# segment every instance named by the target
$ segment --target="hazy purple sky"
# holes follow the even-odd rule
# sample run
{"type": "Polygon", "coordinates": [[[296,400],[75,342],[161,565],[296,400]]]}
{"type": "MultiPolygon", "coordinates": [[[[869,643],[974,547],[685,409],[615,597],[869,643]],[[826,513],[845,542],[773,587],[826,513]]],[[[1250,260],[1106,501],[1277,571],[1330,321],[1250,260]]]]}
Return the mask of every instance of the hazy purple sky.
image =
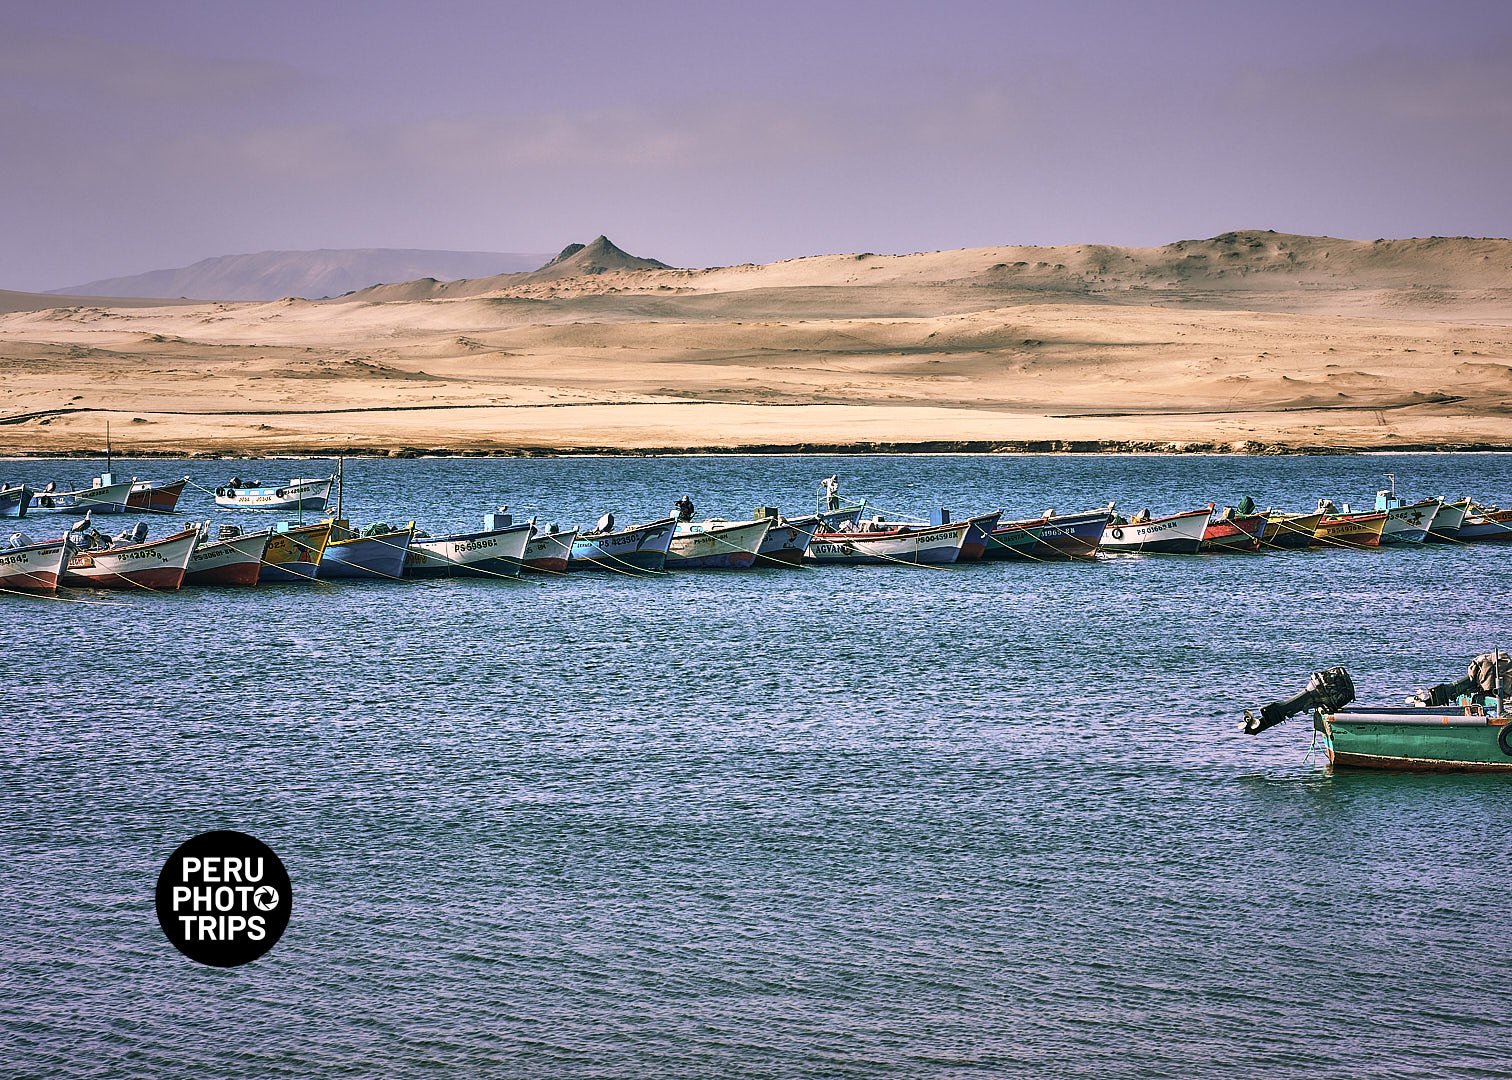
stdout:
{"type": "Polygon", "coordinates": [[[31,4],[8,0],[0,10],[0,288],[40,289],[190,262],[213,255],[278,248],[411,247],[547,252],[604,232],[628,250],[688,266],[760,261],[831,251],[899,252],[1003,243],[1159,243],[1251,226],[1341,236],[1512,235],[1512,2],[1334,3],[939,2],[449,3],[120,2],[31,4]]]}

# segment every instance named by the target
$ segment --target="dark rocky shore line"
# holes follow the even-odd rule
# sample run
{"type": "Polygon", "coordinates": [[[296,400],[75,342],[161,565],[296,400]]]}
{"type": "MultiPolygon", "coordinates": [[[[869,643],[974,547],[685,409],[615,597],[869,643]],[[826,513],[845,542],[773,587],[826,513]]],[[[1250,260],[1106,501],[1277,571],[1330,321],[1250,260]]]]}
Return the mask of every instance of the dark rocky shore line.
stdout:
{"type": "MultiPolygon", "coordinates": [[[[392,458],[453,457],[480,458],[722,456],[775,455],[1092,454],[1235,455],[1268,456],[1351,455],[1366,453],[1439,453],[1512,452],[1512,443],[1397,443],[1356,447],[1248,442],[1098,440],[965,440],[957,441],[763,444],[732,446],[653,447],[633,449],[606,447],[531,447],[463,448],[402,446],[370,447],[291,446],[258,450],[115,449],[116,456],[140,459],[174,458],[209,459],[327,458],[339,455],[356,458],[392,458]]],[[[39,450],[0,448],[0,456],[19,458],[103,458],[105,449],[39,450]]]]}

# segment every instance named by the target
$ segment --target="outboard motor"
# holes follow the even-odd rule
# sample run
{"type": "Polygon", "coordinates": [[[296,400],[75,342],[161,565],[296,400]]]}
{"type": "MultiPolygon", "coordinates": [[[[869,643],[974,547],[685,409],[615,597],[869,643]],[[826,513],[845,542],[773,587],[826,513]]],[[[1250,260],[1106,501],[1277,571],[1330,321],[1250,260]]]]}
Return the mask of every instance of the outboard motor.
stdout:
{"type": "Polygon", "coordinates": [[[142,543],[147,539],[149,528],[146,522],[137,522],[134,526],[122,532],[113,538],[114,542],[121,545],[130,545],[142,543]]]}
{"type": "Polygon", "coordinates": [[[1257,734],[1301,713],[1317,710],[1335,712],[1354,700],[1355,690],[1352,678],[1343,666],[1314,673],[1303,692],[1290,699],[1274,702],[1263,707],[1258,717],[1246,709],[1243,726],[1246,734],[1257,734]]]}
{"type": "Polygon", "coordinates": [[[1505,700],[1512,692],[1512,657],[1503,651],[1477,655],[1468,666],[1467,675],[1464,679],[1419,690],[1408,700],[1409,704],[1427,707],[1454,705],[1462,695],[1480,696],[1505,700]]]}

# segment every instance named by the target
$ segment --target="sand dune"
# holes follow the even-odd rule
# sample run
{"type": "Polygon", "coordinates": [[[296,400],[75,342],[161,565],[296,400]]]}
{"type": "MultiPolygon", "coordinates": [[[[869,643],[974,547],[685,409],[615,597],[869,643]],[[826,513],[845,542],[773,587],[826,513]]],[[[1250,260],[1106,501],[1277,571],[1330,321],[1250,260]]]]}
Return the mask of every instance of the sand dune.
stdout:
{"type": "Polygon", "coordinates": [[[134,304],[0,295],[0,453],[75,451],[100,446],[107,417],[119,447],[152,452],[278,452],[415,448],[474,452],[927,444],[976,448],[1106,444],[1366,448],[1512,444],[1512,241],[1456,238],[1360,242],[1247,231],[1148,249],[995,247],[903,255],[828,255],[757,266],[680,270],[625,254],[602,237],[529,274],[379,287],[327,302],[134,304]]]}

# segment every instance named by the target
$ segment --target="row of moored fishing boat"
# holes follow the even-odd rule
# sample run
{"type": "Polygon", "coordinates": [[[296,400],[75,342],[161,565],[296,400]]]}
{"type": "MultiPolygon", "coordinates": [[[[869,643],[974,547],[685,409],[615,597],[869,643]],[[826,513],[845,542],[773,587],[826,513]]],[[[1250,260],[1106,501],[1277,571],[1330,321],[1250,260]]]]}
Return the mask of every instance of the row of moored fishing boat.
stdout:
{"type": "Polygon", "coordinates": [[[212,492],[219,507],[295,512],[301,519],[253,531],[205,522],[152,539],[145,521],[112,537],[96,528],[96,514],[172,514],[188,481],[116,481],[108,472],[83,489],[0,487],[0,516],[84,513],[62,536],[38,542],[17,531],[0,548],[0,590],[49,592],[62,586],[170,590],[189,584],[249,586],[264,583],[362,578],[495,577],[597,570],[639,575],[670,570],[840,564],[944,565],[993,560],[1058,561],[1095,558],[1101,554],[1200,554],[1314,547],[1370,548],[1393,544],[1512,540],[1512,511],[1485,507],[1470,500],[1425,499],[1407,503],[1390,488],[1377,493],[1373,508],[1358,512],[1323,499],[1313,511],[1257,510],[1249,498],[1220,512],[1213,505],[1160,517],[1143,510],[1127,518],[1113,506],[1063,516],[1050,509],[1034,519],[1006,520],[1001,510],[958,519],[942,510],[925,519],[885,514],[863,502],[843,504],[835,477],[826,479],[816,512],[789,518],[774,507],[759,507],[750,520],[696,519],[691,498],[679,499],[668,517],[623,528],[607,513],[590,530],[514,520],[505,508],[485,516],[482,530],[434,536],[409,523],[401,527],[379,522],[358,530],[342,515],[339,477],[294,479],[271,487],[235,479],[212,492]],[[303,513],[324,511],[334,485],[338,493],[334,515],[306,524],[303,513]]]}

